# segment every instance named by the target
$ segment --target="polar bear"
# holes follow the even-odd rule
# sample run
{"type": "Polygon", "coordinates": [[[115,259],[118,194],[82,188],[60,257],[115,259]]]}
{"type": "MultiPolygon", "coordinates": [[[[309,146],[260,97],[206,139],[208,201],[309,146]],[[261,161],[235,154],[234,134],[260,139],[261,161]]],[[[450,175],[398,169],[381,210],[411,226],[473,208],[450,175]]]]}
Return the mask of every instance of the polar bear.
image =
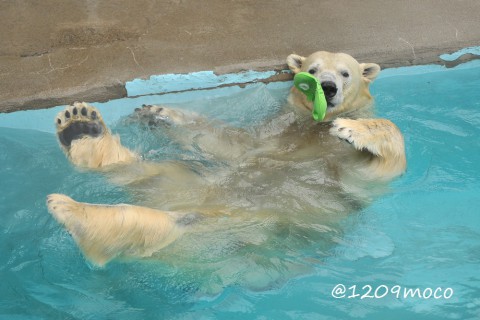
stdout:
{"type": "MultiPolygon", "coordinates": [[[[61,194],[52,194],[47,197],[48,209],[56,220],[65,226],[88,260],[99,266],[103,266],[113,259],[158,257],[168,259],[161,253],[186,238],[190,241],[176,247],[177,252],[169,259],[179,259],[179,250],[190,250],[184,260],[189,260],[195,250],[209,255],[213,247],[218,248],[218,241],[208,236],[213,233],[224,234],[225,247],[258,246],[275,237],[281,237],[277,228],[300,228],[308,224],[315,225],[331,220],[336,220],[368,202],[387,182],[403,173],[406,169],[405,148],[402,134],[390,120],[373,119],[373,100],[368,87],[379,73],[380,67],[373,63],[359,63],[348,54],[320,51],[307,57],[291,54],[287,59],[288,68],[295,74],[304,70],[318,78],[325,93],[328,105],[326,119],[316,124],[311,117],[312,104],[294,86],[291,90],[285,110],[254,130],[231,127],[224,123],[214,122],[198,114],[156,105],[137,108],[131,118],[153,128],[167,126],[175,128],[164,132],[188,149],[193,147],[212,158],[221,159],[222,167],[214,170],[197,170],[201,164],[167,161],[159,163],[144,161],[140,155],[122,145],[119,137],[112,134],[105,124],[99,111],[87,103],[75,103],[59,113],[55,120],[59,143],[68,158],[75,166],[103,172],[115,182],[140,195],[139,205],[112,205],[81,203],[61,194]],[[314,186],[319,190],[313,194],[304,185],[314,186]]],[[[249,283],[257,283],[260,279],[250,275],[249,283]]]]}

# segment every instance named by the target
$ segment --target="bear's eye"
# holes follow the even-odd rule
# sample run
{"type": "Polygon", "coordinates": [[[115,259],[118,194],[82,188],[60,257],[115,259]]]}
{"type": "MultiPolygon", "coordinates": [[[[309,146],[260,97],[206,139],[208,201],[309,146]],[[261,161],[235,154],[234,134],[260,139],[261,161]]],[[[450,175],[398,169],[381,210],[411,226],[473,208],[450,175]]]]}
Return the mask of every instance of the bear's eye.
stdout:
{"type": "Polygon", "coordinates": [[[314,74],[315,74],[317,70],[313,68],[313,69],[308,70],[309,73],[313,75],[314,74]]]}
{"type": "Polygon", "coordinates": [[[342,71],[341,73],[343,77],[348,78],[349,77],[349,73],[346,71],[342,71]]]}

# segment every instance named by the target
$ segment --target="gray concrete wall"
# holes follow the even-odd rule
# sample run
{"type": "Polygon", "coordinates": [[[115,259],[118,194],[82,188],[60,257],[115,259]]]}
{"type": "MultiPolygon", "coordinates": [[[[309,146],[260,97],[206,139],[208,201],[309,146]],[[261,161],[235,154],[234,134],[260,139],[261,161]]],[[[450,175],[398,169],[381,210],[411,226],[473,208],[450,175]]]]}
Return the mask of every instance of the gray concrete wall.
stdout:
{"type": "Polygon", "coordinates": [[[6,0],[0,2],[0,112],[8,112],[21,109],[41,108],[70,103],[75,100],[98,101],[125,96],[124,82],[136,78],[165,73],[184,73],[211,69],[217,72],[234,72],[246,69],[268,70],[285,68],[284,61],[287,55],[293,52],[304,55],[320,50],[348,52],[361,61],[375,62],[384,67],[431,63],[441,63],[437,55],[470,46],[480,46],[480,0],[303,0],[299,1],[205,0],[134,0],[97,1],[93,0],[6,0]]]}

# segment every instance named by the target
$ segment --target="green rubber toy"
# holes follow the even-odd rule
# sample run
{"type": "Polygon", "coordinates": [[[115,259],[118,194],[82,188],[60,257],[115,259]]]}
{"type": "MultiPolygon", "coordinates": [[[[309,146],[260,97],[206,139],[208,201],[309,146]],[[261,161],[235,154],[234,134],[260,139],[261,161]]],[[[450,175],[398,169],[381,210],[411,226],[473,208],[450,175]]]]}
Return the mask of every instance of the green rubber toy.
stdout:
{"type": "Polygon", "coordinates": [[[306,72],[300,72],[295,75],[294,80],[294,84],[296,88],[306,95],[307,99],[313,102],[313,106],[312,115],[315,121],[320,121],[325,118],[327,106],[327,102],[323,91],[317,78],[310,74],[306,72]]]}

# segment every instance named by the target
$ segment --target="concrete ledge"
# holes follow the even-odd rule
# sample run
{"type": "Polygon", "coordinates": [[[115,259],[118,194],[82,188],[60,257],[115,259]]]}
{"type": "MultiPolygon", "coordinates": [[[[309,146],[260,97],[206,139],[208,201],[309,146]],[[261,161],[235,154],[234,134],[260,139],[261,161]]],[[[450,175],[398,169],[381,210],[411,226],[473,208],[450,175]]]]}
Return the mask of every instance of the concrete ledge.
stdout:
{"type": "Polygon", "coordinates": [[[37,95],[28,97],[20,97],[20,98],[2,102],[0,108],[1,112],[7,113],[22,110],[26,110],[48,108],[61,105],[66,105],[76,101],[89,101],[104,102],[113,99],[123,98],[127,96],[127,92],[124,84],[119,83],[117,84],[94,87],[74,87],[62,89],[58,89],[47,92],[48,93],[43,92],[37,95]]]}
{"type": "MultiPolygon", "coordinates": [[[[286,56],[293,52],[306,55],[318,50],[339,51],[349,53],[362,62],[376,62],[384,68],[425,64],[443,64],[449,66],[456,63],[442,61],[438,56],[468,47],[480,45],[480,30],[478,24],[479,0],[429,0],[379,1],[375,0],[353,1],[348,0],[302,1],[259,1],[249,0],[229,2],[221,0],[196,1],[192,0],[181,1],[121,0],[113,2],[103,1],[45,0],[41,2],[1,2],[0,7],[0,29],[3,44],[0,48],[0,112],[51,107],[79,100],[104,101],[125,96],[124,83],[136,79],[147,79],[152,75],[189,73],[212,70],[216,74],[232,73],[248,70],[283,70],[286,56]]],[[[465,55],[460,59],[467,60],[477,57],[465,55]]]]}

